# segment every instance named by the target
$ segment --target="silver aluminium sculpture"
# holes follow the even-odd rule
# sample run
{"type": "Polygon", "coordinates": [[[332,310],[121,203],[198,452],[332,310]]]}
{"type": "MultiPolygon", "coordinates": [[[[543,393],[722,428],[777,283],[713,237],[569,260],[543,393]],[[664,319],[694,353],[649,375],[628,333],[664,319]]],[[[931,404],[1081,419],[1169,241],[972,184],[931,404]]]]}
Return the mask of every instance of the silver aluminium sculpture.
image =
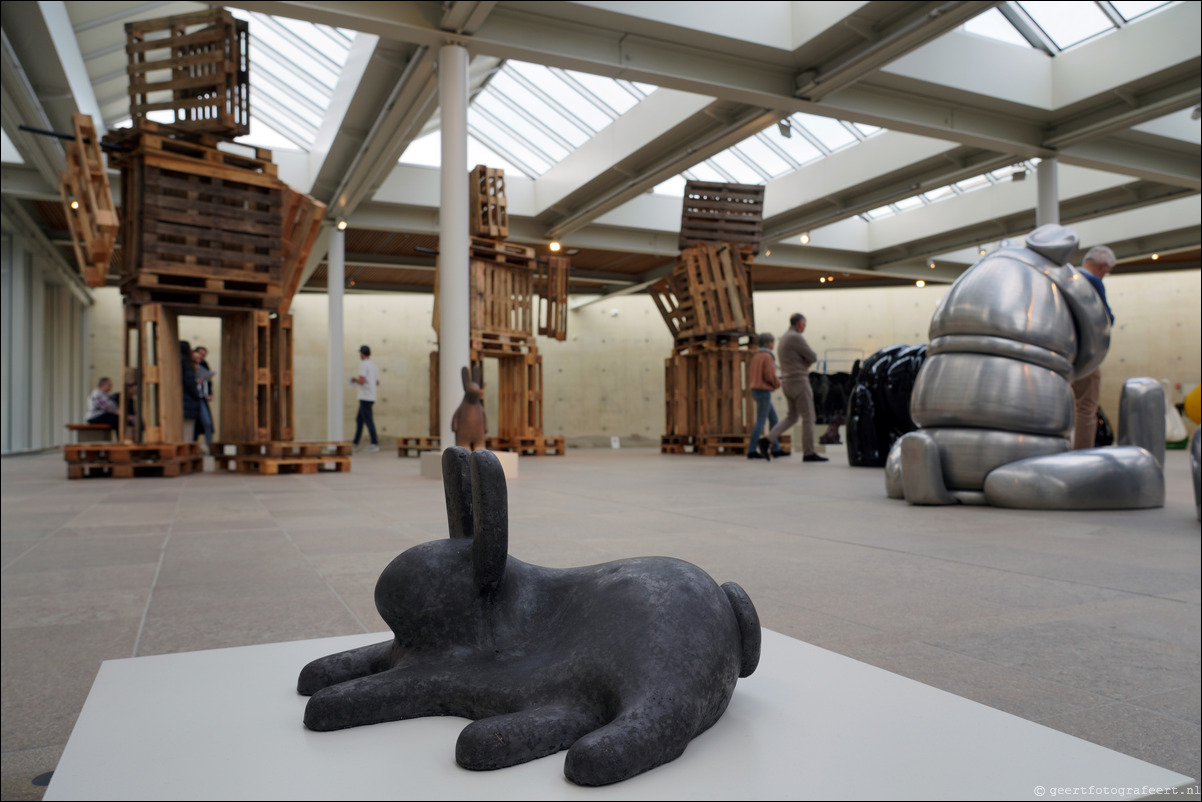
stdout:
{"type": "Polygon", "coordinates": [[[1033,509],[1106,509],[1159,507],[1164,505],[1164,399],[1162,386],[1152,379],[1131,379],[1123,387],[1116,446],[1069,452],[1074,410],[1071,380],[1096,370],[1108,352],[1110,333],[1109,316],[1098,294],[1078,270],[1065,262],[1079,247],[1076,233],[1055,224],[1033,230],[1023,247],[1004,247],[989,254],[959,277],[934,313],[930,327],[930,345],[911,397],[911,416],[919,428],[895,441],[886,463],[886,494],[919,505],[976,504],[1033,509]]]}

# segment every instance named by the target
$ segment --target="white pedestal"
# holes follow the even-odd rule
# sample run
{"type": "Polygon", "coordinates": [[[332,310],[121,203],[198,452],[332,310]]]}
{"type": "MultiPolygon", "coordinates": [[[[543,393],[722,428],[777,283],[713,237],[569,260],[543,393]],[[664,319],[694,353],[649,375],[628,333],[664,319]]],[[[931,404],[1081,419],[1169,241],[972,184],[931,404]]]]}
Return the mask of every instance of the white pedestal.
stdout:
{"type": "MultiPolygon", "coordinates": [[[[427,478],[442,480],[442,451],[424,451],[419,454],[420,462],[420,475],[427,478]]],[[[502,467],[506,480],[514,480],[518,478],[518,467],[519,455],[514,452],[491,452],[497,457],[502,467]]]]}
{"type": "Polygon", "coordinates": [[[390,632],[108,661],[103,663],[45,795],[45,800],[320,799],[658,800],[1045,799],[1057,790],[1078,796],[1134,797],[1193,782],[1188,777],[764,629],[761,665],[751,677],[739,680],[727,712],[711,729],[695,738],[679,759],[626,781],[601,788],[580,788],[563,777],[563,753],[497,771],[471,772],[454,763],[455,740],[468,721],[449,717],[424,718],[328,732],[310,732],[301,724],[306,700],[294,690],[299,672],[310,659],[389,639],[390,632]]]}

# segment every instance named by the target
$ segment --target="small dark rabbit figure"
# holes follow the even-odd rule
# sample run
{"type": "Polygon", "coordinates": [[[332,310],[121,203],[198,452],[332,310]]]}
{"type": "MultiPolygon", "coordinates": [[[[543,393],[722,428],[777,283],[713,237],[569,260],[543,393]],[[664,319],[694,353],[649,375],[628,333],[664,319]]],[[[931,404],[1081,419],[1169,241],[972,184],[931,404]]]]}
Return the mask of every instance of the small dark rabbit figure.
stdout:
{"type": "Polygon", "coordinates": [[[476,363],[470,374],[467,367],[462,368],[461,375],[465,394],[463,400],[452,417],[451,428],[456,436],[456,445],[474,451],[484,448],[487,429],[487,420],[482,398],[483,377],[482,365],[476,363]]]}
{"type": "Polygon", "coordinates": [[[321,658],[303,668],[297,691],[310,696],[303,721],[309,729],[323,731],[433,715],[451,715],[474,719],[457,738],[456,762],[465,769],[488,770],[512,766],[567,749],[564,774],[579,785],[598,786],[622,781],[679,757],[693,738],[714,724],[726,710],[738,678],[751,675],[759,661],[761,634],[757,613],[746,593],[734,582],[719,587],[708,574],[688,562],[664,557],[636,558],[571,569],[550,569],[507,557],[507,493],[503,471],[494,453],[453,447],[443,453],[443,473],[451,538],[414,546],[393,560],[380,576],[375,593],[377,608],[396,636],[390,641],[321,658]]]}

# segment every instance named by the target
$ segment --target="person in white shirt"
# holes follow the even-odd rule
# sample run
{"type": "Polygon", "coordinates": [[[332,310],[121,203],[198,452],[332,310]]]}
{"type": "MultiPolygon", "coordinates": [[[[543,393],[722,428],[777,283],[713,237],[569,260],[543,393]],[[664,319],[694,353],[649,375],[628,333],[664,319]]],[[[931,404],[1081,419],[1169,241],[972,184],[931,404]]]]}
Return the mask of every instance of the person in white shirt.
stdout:
{"type": "Polygon", "coordinates": [[[359,350],[361,360],[358,376],[350,379],[351,383],[357,384],[359,405],[356,420],[356,430],[353,444],[358,447],[364,427],[368,430],[371,443],[367,451],[379,451],[378,439],[373,416],[373,409],[379,382],[378,368],[370,358],[371,350],[369,346],[363,344],[359,350]]]}

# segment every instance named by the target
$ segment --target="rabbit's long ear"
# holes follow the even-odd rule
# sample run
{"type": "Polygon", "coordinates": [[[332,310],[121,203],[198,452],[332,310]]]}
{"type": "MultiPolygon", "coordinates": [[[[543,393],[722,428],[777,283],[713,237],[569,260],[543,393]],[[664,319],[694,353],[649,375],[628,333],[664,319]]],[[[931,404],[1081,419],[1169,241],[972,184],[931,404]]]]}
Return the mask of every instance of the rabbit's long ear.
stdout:
{"type": "Polygon", "coordinates": [[[487,450],[478,450],[471,453],[471,479],[472,501],[475,512],[472,551],[473,566],[476,582],[482,591],[495,589],[501,583],[507,560],[508,525],[507,502],[507,489],[503,468],[495,455],[487,450]]]}
{"type": "Polygon", "coordinates": [[[469,450],[459,446],[451,446],[444,451],[442,457],[442,470],[447,509],[450,538],[469,538],[473,536],[473,503],[472,482],[469,450]]]}
{"type": "Polygon", "coordinates": [[[464,390],[467,391],[470,380],[469,368],[465,366],[461,370],[461,379],[464,390]]]}
{"type": "Polygon", "coordinates": [[[484,387],[483,378],[483,364],[480,362],[475,362],[472,367],[472,379],[476,384],[482,388],[484,387]]]}

